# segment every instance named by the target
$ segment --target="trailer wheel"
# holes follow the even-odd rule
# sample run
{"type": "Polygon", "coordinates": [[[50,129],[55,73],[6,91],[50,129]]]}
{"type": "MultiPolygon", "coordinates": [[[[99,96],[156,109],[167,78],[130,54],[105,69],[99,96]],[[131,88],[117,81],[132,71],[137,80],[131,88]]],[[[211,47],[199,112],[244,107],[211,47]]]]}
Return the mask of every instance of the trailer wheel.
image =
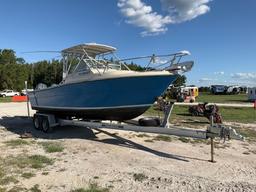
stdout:
{"type": "Polygon", "coordinates": [[[194,111],[190,114],[192,114],[192,116],[199,116],[199,113],[196,111],[194,111]]]}
{"type": "Polygon", "coordinates": [[[158,118],[147,117],[139,119],[139,125],[142,126],[160,126],[160,119],[158,118]]]}
{"type": "Polygon", "coordinates": [[[194,99],[189,99],[191,100],[188,102],[193,103],[196,101],[194,99]]]}
{"type": "Polygon", "coordinates": [[[39,116],[35,114],[33,118],[33,124],[35,129],[40,130],[42,129],[41,124],[41,120],[39,116]]]}
{"type": "Polygon", "coordinates": [[[49,124],[48,118],[47,117],[43,117],[42,120],[42,128],[43,132],[48,133],[52,131],[52,129],[49,124]]]}

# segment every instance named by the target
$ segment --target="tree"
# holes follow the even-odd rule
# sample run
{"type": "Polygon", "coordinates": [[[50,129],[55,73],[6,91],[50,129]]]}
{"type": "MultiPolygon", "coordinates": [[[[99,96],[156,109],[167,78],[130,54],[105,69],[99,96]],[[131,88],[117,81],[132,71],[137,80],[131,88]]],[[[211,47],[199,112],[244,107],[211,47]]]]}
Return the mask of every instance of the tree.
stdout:
{"type": "Polygon", "coordinates": [[[16,58],[16,63],[19,64],[25,64],[25,60],[22,58],[16,58]]]}
{"type": "Polygon", "coordinates": [[[35,63],[31,64],[27,64],[23,58],[17,58],[14,51],[8,49],[0,50],[0,90],[7,89],[12,89],[20,91],[24,88],[24,82],[27,81],[28,83],[28,88],[33,88],[39,83],[44,83],[49,86],[53,84],[57,84],[61,82],[62,78],[62,64],[59,60],[46,61],[42,61],[35,63]]]}
{"type": "Polygon", "coordinates": [[[45,85],[50,86],[53,84],[58,84],[61,82],[62,78],[62,63],[57,60],[54,60],[50,61],[41,61],[33,64],[33,87],[36,87],[37,84],[42,83],[47,84],[45,85]]]}
{"type": "Polygon", "coordinates": [[[184,86],[185,86],[186,82],[186,78],[187,79],[185,75],[178,75],[177,79],[173,82],[173,84],[175,87],[184,86]]]}
{"type": "Polygon", "coordinates": [[[16,59],[15,52],[13,50],[9,49],[2,49],[4,50],[0,50],[0,64],[16,64],[16,59]]]}
{"type": "Polygon", "coordinates": [[[199,92],[210,92],[211,90],[211,88],[209,87],[199,87],[199,92]]]}
{"type": "Polygon", "coordinates": [[[132,61],[131,64],[126,64],[129,68],[130,69],[134,71],[144,71],[145,69],[146,68],[139,66],[141,65],[134,64],[132,61]]]}

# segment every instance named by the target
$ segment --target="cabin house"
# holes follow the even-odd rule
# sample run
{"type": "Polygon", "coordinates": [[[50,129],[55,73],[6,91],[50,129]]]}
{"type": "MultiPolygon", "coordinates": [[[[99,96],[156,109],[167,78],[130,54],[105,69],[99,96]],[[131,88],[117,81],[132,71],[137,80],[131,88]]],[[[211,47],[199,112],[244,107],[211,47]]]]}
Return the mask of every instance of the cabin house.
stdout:
{"type": "Polygon", "coordinates": [[[248,88],[248,100],[253,101],[255,101],[256,99],[256,87],[251,87],[253,88],[248,88]]]}

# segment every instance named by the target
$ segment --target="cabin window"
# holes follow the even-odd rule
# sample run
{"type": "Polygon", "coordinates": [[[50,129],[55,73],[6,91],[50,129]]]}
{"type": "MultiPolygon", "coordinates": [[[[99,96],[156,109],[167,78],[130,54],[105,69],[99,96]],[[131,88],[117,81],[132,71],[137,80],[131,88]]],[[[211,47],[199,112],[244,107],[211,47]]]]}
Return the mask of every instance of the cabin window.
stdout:
{"type": "Polygon", "coordinates": [[[116,64],[108,64],[108,68],[110,69],[114,69],[119,70],[120,69],[120,65],[116,64]]]}

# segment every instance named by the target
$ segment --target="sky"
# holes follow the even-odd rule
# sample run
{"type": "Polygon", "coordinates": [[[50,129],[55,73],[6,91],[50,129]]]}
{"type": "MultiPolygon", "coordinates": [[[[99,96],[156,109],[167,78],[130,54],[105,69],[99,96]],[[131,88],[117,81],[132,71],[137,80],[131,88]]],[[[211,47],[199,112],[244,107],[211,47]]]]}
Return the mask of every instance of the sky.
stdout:
{"type": "Polygon", "coordinates": [[[59,58],[58,54],[48,53],[26,54],[22,52],[35,51],[58,51],[77,44],[92,42],[110,45],[118,48],[117,55],[121,58],[155,54],[166,54],[186,50],[192,53],[186,60],[194,60],[195,64],[193,70],[187,73],[187,84],[193,84],[199,86],[206,86],[214,84],[239,85],[256,86],[256,0],[250,0],[85,0],[0,0],[0,49],[10,48],[14,50],[18,57],[22,57],[29,63],[45,59],[59,58]]]}

